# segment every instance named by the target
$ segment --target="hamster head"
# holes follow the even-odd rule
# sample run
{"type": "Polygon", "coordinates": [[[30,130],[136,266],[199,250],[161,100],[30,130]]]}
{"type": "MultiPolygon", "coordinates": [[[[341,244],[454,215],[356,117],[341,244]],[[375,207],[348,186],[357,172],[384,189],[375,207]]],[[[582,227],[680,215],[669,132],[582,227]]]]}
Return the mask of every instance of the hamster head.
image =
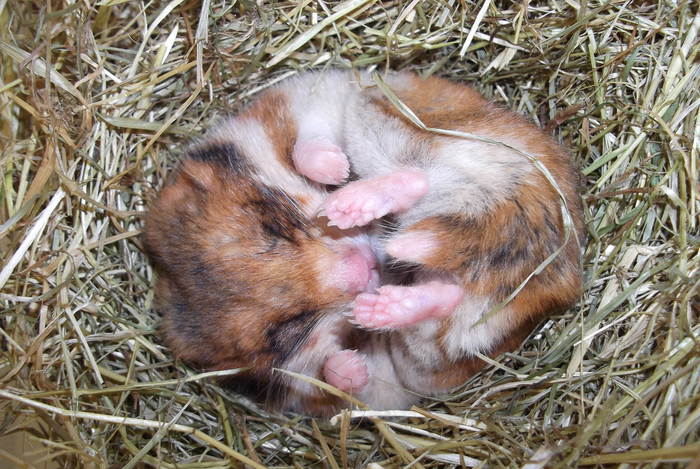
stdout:
{"type": "MultiPolygon", "coordinates": [[[[164,318],[166,339],[178,355],[205,366],[247,366],[246,359],[258,360],[268,352],[272,364],[284,359],[292,350],[276,350],[280,337],[275,337],[274,326],[299,318],[311,323],[321,312],[345,307],[359,292],[374,288],[377,282],[376,263],[367,238],[362,235],[344,236],[328,230],[324,223],[303,214],[311,212],[303,205],[319,196],[312,194],[290,194],[257,181],[246,169],[221,159],[208,160],[187,158],[150,208],[144,236],[146,248],[158,272],[157,301],[164,318]],[[193,350],[195,344],[205,344],[193,350]]],[[[231,149],[209,148],[220,156],[231,149]]]]}

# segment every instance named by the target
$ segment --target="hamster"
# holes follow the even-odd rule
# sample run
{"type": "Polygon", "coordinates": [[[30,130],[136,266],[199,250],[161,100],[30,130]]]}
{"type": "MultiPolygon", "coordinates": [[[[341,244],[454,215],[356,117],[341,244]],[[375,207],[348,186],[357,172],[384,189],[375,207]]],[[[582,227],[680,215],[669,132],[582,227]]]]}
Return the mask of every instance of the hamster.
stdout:
{"type": "Polygon", "coordinates": [[[510,148],[473,139],[443,136],[418,129],[365,76],[336,72],[332,74],[305,75],[292,80],[278,88],[288,96],[292,109],[302,116],[309,96],[313,96],[314,125],[302,128],[303,139],[340,147],[343,154],[307,151],[294,160],[297,171],[318,182],[326,182],[331,174],[344,171],[347,164],[360,178],[331,193],[322,206],[331,224],[343,229],[364,226],[390,213],[394,219],[393,228],[383,234],[379,250],[414,273],[411,285],[384,285],[375,292],[360,293],[353,304],[354,322],[369,331],[360,348],[370,378],[367,385],[356,389],[358,398],[374,408],[405,407],[416,401],[416,395],[434,394],[455,389],[484,365],[476,354],[496,355],[514,349],[546,315],[569,308],[578,298],[582,280],[580,240],[583,236],[582,206],[578,194],[578,179],[566,151],[529,121],[488,101],[472,88],[434,77],[424,79],[410,73],[389,73],[385,83],[429,127],[460,131],[496,140],[537,157],[559,184],[573,227],[567,239],[559,194],[529,159],[510,148]],[[492,315],[488,312],[508,298],[537,266],[564,244],[562,251],[543,271],[531,278],[513,300],[492,315]]]}
{"type": "MultiPolygon", "coordinates": [[[[509,149],[476,141],[438,136],[414,128],[370,83],[366,74],[333,71],[301,74],[267,91],[243,114],[221,123],[188,152],[178,171],[150,209],[145,230],[145,246],[159,274],[156,295],[165,337],[175,354],[192,363],[211,369],[250,367],[244,374],[234,376],[230,382],[283,408],[326,416],[344,405],[339,400],[309,384],[272,371],[277,367],[323,379],[375,408],[404,408],[422,397],[457,387],[484,365],[476,353],[494,355],[515,348],[544,316],[571,305],[577,297],[581,279],[577,236],[571,236],[561,254],[498,313],[485,319],[484,314],[508,296],[533,269],[565,241],[557,194],[529,160],[509,149]],[[384,272],[378,289],[379,270],[400,272],[396,278],[384,272]]],[[[427,125],[491,137],[537,155],[561,186],[577,233],[582,226],[575,174],[563,149],[530,122],[489,103],[471,88],[437,78],[421,79],[410,73],[389,74],[387,83],[427,125]]]]}

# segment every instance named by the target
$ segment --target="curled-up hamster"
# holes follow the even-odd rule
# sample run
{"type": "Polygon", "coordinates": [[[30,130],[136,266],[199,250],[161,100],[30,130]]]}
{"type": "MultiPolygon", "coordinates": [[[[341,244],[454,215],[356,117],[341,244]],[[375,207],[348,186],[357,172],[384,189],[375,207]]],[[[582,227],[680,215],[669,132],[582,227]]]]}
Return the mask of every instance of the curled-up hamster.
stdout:
{"type": "Polygon", "coordinates": [[[319,221],[316,216],[327,192],[323,185],[311,183],[294,170],[292,156],[298,125],[290,113],[280,112],[288,107],[284,93],[271,91],[234,119],[228,119],[188,149],[176,170],[148,211],[143,244],[157,272],[155,309],[162,315],[161,329],[167,344],[177,356],[192,364],[209,369],[248,368],[245,372],[231,377],[226,383],[273,406],[315,414],[327,414],[341,405],[336,398],[303,381],[272,370],[280,368],[322,379],[326,363],[330,383],[348,392],[367,383],[366,367],[347,341],[353,329],[344,316],[358,292],[374,290],[378,285],[378,266],[369,235],[359,230],[339,230],[319,221]]]}
{"type": "MultiPolygon", "coordinates": [[[[515,348],[544,316],[573,304],[580,288],[579,248],[573,235],[557,258],[496,315],[483,317],[492,307],[507,297],[534,268],[565,241],[558,194],[528,160],[512,150],[482,142],[438,136],[414,128],[369,82],[366,75],[333,71],[302,74],[267,91],[245,112],[220,124],[189,151],[180,168],[150,210],[146,226],[146,247],[160,275],[156,289],[157,308],[163,315],[165,339],[179,357],[212,369],[249,367],[247,372],[230,380],[286,408],[313,414],[330,414],[343,404],[305,382],[272,372],[273,366],[320,378],[353,394],[373,408],[406,407],[421,397],[457,387],[484,365],[475,353],[494,355],[515,348]],[[386,275],[379,281],[378,270],[391,264],[393,271],[405,270],[410,281],[399,284],[386,275]]],[[[436,78],[423,79],[402,72],[386,78],[390,87],[427,125],[494,138],[536,155],[554,176],[563,191],[576,231],[582,226],[575,176],[565,152],[530,122],[490,104],[471,88],[436,78]]]]}
{"type": "Polygon", "coordinates": [[[495,355],[516,348],[542,318],[571,306],[580,294],[581,280],[582,207],[577,193],[578,179],[565,150],[528,120],[490,103],[470,87],[435,77],[424,79],[410,73],[390,73],[385,80],[391,89],[428,127],[462,131],[501,142],[537,157],[558,183],[574,226],[567,238],[560,195],[528,158],[508,147],[473,139],[443,136],[418,129],[385,97],[366,75],[334,74],[305,75],[289,81],[280,88],[297,108],[309,94],[316,96],[314,128],[304,128],[304,142],[321,142],[318,147],[336,144],[343,151],[330,154],[305,150],[294,159],[296,170],[313,181],[339,183],[331,175],[344,173],[346,166],[360,178],[343,186],[324,201],[323,210],[330,223],[342,229],[363,226],[392,213],[394,227],[380,235],[379,254],[388,263],[400,263],[414,274],[410,285],[384,285],[374,292],[360,293],[354,303],[353,320],[369,332],[360,348],[370,377],[366,386],[356,389],[359,399],[375,408],[402,407],[416,401],[415,396],[445,392],[461,384],[485,364],[475,354],[495,355]],[[532,277],[512,301],[493,314],[487,313],[506,299],[546,258],[564,245],[559,255],[542,272],[532,277]],[[343,122],[341,131],[327,124],[343,122]]]}

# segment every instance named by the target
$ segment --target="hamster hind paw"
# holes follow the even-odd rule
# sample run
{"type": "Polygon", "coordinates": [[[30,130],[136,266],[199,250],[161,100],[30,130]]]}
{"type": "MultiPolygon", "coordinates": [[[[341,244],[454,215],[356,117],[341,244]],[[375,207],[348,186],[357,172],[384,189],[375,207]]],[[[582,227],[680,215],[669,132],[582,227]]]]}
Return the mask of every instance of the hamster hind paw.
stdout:
{"type": "Polygon", "coordinates": [[[361,294],[356,297],[353,313],[357,322],[362,327],[373,329],[386,329],[410,326],[427,320],[443,318],[451,315],[464,297],[464,291],[458,286],[435,281],[424,284],[409,286],[397,286],[389,285],[379,288],[377,294],[365,293],[361,294]]]}
{"type": "Polygon", "coordinates": [[[399,212],[410,208],[422,197],[427,193],[428,189],[427,177],[423,171],[416,169],[407,169],[384,176],[356,181],[350,183],[330,195],[324,204],[323,211],[331,224],[343,229],[364,225],[389,213],[399,212]]]}
{"type": "Polygon", "coordinates": [[[348,392],[359,392],[366,386],[369,380],[369,375],[364,355],[352,350],[342,350],[329,357],[324,364],[323,373],[326,382],[343,391],[348,392]]]}
{"type": "Polygon", "coordinates": [[[336,185],[341,183],[349,176],[349,163],[347,157],[338,146],[332,143],[329,139],[322,137],[301,139],[296,142],[292,155],[292,157],[295,167],[299,173],[316,182],[336,185]]]}

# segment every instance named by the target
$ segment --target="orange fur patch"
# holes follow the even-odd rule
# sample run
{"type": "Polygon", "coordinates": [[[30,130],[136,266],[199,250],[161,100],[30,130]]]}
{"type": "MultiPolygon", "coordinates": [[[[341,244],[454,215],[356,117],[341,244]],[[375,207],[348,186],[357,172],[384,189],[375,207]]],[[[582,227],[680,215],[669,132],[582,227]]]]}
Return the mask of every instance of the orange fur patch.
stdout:
{"type": "Polygon", "coordinates": [[[277,158],[291,171],[296,172],[291,156],[296,141],[297,129],[296,122],[291,113],[288,99],[282,91],[274,89],[263,94],[255,102],[241,117],[248,117],[260,123],[267,135],[276,153],[277,158]]]}

